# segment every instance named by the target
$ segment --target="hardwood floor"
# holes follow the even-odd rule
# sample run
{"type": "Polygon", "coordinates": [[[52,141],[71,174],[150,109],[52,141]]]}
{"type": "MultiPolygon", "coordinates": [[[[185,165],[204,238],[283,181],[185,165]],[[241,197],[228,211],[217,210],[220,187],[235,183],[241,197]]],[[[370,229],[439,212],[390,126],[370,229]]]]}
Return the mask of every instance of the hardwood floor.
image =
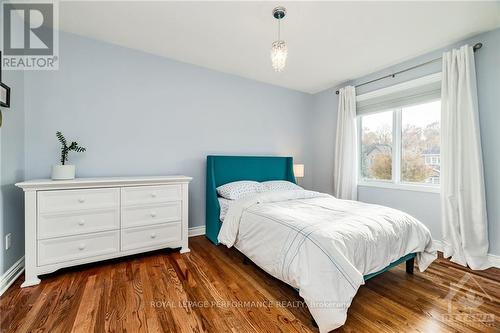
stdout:
{"type": "MultiPolygon", "coordinates": [[[[191,253],[182,255],[174,251],[163,251],[69,269],[45,276],[39,286],[21,289],[22,276],[0,299],[1,332],[217,332],[317,332],[309,313],[295,290],[265,273],[252,263],[244,264],[242,255],[236,250],[212,245],[204,236],[190,238],[191,253]]],[[[347,323],[337,332],[500,332],[500,270],[492,269],[478,274],[439,258],[425,273],[415,270],[414,276],[406,274],[404,264],[370,280],[358,292],[349,311],[347,323]]]]}

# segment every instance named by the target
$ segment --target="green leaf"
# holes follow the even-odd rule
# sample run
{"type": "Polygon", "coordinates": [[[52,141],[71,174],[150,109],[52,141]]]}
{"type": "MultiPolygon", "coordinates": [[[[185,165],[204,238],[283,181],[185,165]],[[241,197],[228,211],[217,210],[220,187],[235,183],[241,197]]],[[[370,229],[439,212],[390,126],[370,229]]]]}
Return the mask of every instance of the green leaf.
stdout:
{"type": "Polygon", "coordinates": [[[67,160],[68,162],[68,155],[70,151],[81,152],[85,152],[86,148],[78,146],[78,143],[73,141],[68,147],[67,142],[63,134],[59,131],[55,133],[57,137],[62,146],[61,149],[61,157],[60,161],[63,166],[67,160]]]}
{"type": "Polygon", "coordinates": [[[65,138],[61,132],[57,130],[56,135],[58,139],[62,146],[63,145],[65,148],[67,145],[67,143],[65,138]]]}

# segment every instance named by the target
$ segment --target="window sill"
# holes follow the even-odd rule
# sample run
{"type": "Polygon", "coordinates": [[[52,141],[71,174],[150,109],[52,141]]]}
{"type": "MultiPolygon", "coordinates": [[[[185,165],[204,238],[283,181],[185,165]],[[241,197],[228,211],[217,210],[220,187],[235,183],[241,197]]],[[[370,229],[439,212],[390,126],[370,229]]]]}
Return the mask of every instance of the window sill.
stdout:
{"type": "Polygon", "coordinates": [[[358,183],[358,187],[370,187],[390,189],[409,191],[425,192],[436,193],[440,193],[440,187],[438,186],[423,185],[403,184],[397,184],[389,182],[380,182],[372,181],[374,182],[365,181],[361,181],[358,183]]]}

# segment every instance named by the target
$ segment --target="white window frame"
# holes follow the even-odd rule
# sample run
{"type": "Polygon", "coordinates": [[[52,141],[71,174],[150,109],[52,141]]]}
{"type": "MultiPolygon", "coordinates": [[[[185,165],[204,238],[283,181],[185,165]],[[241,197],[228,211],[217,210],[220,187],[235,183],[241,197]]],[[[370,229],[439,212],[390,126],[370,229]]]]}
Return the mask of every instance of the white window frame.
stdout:
{"type": "MultiPolygon", "coordinates": [[[[401,181],[402,140],[402,107],[390,109],[383,111],[378,111],[371,113],[367,113],[357,116],[358,138],[358,187],[372,187],[411,191],[440,193],[440,184],[436,184],[432,182],[428,183],[414,183],[401,181]],[[392,142],[392,180],[366,179],[362,177],[361,170],[362,134],[362,117],[366,115],[379,113],[389,111],[393,111],[392,142]]],[[[431,75],[409,82],[416,87],[424,83],[440,78],[440,73],[431,75]]],[[[394,91],[394,87],[390,87],[356,97],[362,99],[369,95],[382,95],[388,92],[394,91]]],[[[440,99],[429,99],[429,103],[440,99]]],[[[407,81],[404,85],[409,86],[407,81]]],[[[432,164],[432,157],[430,157],[431,162],[432,164]]]]}

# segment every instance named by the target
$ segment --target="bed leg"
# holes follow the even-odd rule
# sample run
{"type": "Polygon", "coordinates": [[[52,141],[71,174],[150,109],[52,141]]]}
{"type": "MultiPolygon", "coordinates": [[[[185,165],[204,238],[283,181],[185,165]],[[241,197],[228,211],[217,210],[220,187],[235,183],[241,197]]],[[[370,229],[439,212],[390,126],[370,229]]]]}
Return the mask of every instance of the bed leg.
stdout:
{"type": "Polygon", "coordinates": [[[406,261],[406,272],[409,274],[413,274],[414,270],[414,259],[416,258],[412,258],[406,261]]]}

